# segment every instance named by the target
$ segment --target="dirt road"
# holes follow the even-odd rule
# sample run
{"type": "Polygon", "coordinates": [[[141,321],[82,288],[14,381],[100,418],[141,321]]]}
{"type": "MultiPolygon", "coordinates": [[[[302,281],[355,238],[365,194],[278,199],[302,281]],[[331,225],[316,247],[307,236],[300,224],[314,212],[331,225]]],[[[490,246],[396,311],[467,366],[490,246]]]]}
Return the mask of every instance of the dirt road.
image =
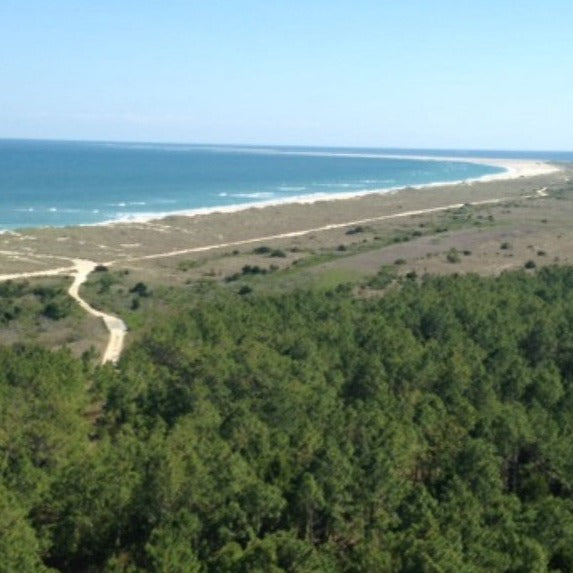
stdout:
{"type": "Polygon", "coordinates": [[[73,275],[73,280],[72,285],[68,288],[68,293],[80,306],[84,311],[95,317],[102,319],[109,333],[109,339],[102,358],[102,364],[109,362],[116,363],[119,359],[123,350],[124,340],[127,330],[125,323],[120,319],[114,316],[95,309],[88,304],[79,294],[80,287],[86,280],[88,276],[98,264],[96,262],[80,259],[71,259],[72,266],[62,267],[40,271],[19,273],[0,275],[0,281],[15,280],[30,278],[63,275],[73,275]]]}

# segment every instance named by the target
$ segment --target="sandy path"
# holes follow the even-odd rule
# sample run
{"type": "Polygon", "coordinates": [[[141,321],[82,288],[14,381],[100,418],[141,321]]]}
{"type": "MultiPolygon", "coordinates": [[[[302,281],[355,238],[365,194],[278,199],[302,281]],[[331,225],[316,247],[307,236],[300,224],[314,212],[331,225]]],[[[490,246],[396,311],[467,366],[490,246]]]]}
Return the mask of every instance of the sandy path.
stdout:
{"type": "Polygon", "coordinates": [[[23,279],[28,278],[40,277],[53,276],[63,274],[72,274],[75,268],[74,266],[68,266],[66,267],[60,267],[56,268],[37,271],[25,272],[0,275],[0,281],[15,280],[23,279]]]}
{"type": "Polygon", "coordinates": [[[79,296],[79,287],[86,281],[89,274],[93,271],[97,264],[96,262],[80,259],[74,259],[74,263],[76,271],[74,275],[74,280],[68,291],[69,295],[79,304],[81,308],[91,315],[102,319],[110,335],[107,346],[102,357],[102,364],[109,362],[115,363],[119,360],[124,345],[124,341],[127,330],[125,323],[120,319],[112,315],[97,310],[92,307],[83,299],[79,296]]]}
{"type": "Polygon", "coordinates": [[[96,262],[80,259],[72,259],[73,266],[65,267],[60,267],[43,271],[38,271],[10,274],[0,275],[0,281],[13,280],[28,278],[62,275],[73,275],[73,280],[72,285],[68,288],[68,293],[79,305],[84,311],[95,317],[102,319],[109,333],[109,338],[108,343],[102,358],[102,364],[109,362],[115,363],[119,360],[124,344],[124,340],[127,330],[125,323],[120,319],[112,315],[97,310],[90,306],[79,294],[79,289],[96,266],[96,262]]]}
{"type": "MultiPolygon", "coordinates": [[[[185,249],[181,249],[167,252],[128,258],[121,261],[108,261],[105,265],[112,265],[118,262],[133,262],[156,259],[201,252],[223,248],[233,247],[265,241],[298,237],[313,233],[367,224],[397,218],[401,218],[462,208],[467,205],[476,206],[494,204],[517,199],[517,197],[504,197],[495,199],[451,204],[444,206],[407,211],[403,212],[332,224],[296,231],[241,240],[185,249]]],[[[522,195],[519,199],[547,196],[546,188],[541,188],[531,195],[522,195]]]]}

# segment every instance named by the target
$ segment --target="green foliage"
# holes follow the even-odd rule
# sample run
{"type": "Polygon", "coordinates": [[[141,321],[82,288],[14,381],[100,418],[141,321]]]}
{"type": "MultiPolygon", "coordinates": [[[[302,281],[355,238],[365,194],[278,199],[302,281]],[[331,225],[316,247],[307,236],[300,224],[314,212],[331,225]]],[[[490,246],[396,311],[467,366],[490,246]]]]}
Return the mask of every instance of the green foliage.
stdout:
{"type": "Polygon", "coordinates": [[[296,292],[274,296],[240,296],[225,289],[206,291],[201,299],[180,297],[173,308],[161,309],[139,341],[133,343],[116,369],[109,366],[92,371],[66,354],[24,348],[0,349],[0,571],[170,571],[262,572],[461,571],[573,571],[573,331],[573,269],[546,267],[531,275],[524,271],[487,279],[475,276],[431,277],[405,281],[381,297],[355,299],[350,289],[296,292]],[[85,415],[90,402],[102,406],[94,421],[85,415]]]}
{"type": "Polygon", "coordinates": [[[461,259],[459,251],[455,248],[451,248],[448,252],[446,256],[446,258],[447,262],[452,263],[457,263],[461,262],[461,259]]]}
{"type": "Polygon", "coordinates": [[[243,275],[250,275],[265,274],[267,273],[267,269],[259,267],[258,265],[244,265],[241,271],[243,275]]]}
{"type": "Polygon", "coordinates": [[[5,483],[29,502],[42,493],[52,472],[78,451],[81,447],[76,439],[87,434],[87,426],[83,422],[82,411],[88,405],[84,387],[85,383],[82,364],[65,353],[52,353],[40,349],[16,348],[12,350],[0,347],[0,472],[4,472],[5,483]]]}
{"type": "Polygon", "coordinates": [[[129,291],[129,292],[137,295],[140,297],[147,297],[151,294],[149,289],[145,283],[141,282],[137,282],[129,291]]]}
{"type": "Polygon", "coordinates": [[[72,301],[63,288],[59,285],[44,284],[33,286],[27,281],[7,281],[0,284],[0,325],[8,325],[14,321],[19,320],[37,321],[40,316],[53,320],[61,320],[71,315],[73,311],[73,305],[72,301]]]}
{"type": "Polygon", "coordinates": [[[268,254],[272,252],[272,250],[270,247],[266,246],[260,246],[253,249],[253,251],[254,254],[268,254]]]}
{"type": "Polygon", "coordinates": [[[0,573],[10,573],[22,571],[33,573],[46,573],[50,570],[42,564],[41,558],[40,545],[34,530],[26,518],[26,511],[18,502],[13,493],[0,482],[0,573]]]}
{"type": "Polygon", "coordinates": [[[98,287],[98,294],[104,294],[110,291],[112,286],[119,283],[120,279],[112,273],[101,273],[97,279],[98,287]]]}
{"type": "Polygon", "coordinates": [[[180,261],[177,265],[177,269],[183,272],[185,272],[198,267],[201,265],[200,261],[192,260],[183,260],[185,261],[180,261]]]}
{"type": "Polygon", "coordinates": [[[46,317],[52,320],[59,320],[64,318],[70,314],[72,306],[71,300],[65,299],[64,301],[58,302],[49,302],[44,308],[42,314],[46,317]]]}
{"type": "Polygon", "coordinates": [[[394,268],[390,266],[384,266],[380,268],[377,274],[368,281],[367,284],[370,288],[379,289],[383,289],[390,285],[394,281],[396,277],[396,272],[394,268]]]}

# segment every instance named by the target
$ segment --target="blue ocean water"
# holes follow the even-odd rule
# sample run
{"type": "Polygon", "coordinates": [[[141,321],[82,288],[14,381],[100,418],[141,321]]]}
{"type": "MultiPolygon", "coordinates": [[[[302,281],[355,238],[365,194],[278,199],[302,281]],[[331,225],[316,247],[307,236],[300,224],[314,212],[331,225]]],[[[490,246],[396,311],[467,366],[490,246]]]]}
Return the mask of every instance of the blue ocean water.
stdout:
{"type": "MultiPolygon", "coordinates": [[[[0,229],[46,226],[62,226],[144,218],[176,212],[264,202],[288,201],[300,197],[357,193],[413,185],[461,180],[501,172],[500,168],[463,162],[414,160],[407,155],[463,156],[463,152],[456,151],[372,149],[337,149],[176,145],[0,140],[0,229]],[[383,159],[364,156],[379,153],[404,155],[404,159],[383,159]]],[[[471,151],[467,155],[476,156],[479,152],[471,151]]]]}

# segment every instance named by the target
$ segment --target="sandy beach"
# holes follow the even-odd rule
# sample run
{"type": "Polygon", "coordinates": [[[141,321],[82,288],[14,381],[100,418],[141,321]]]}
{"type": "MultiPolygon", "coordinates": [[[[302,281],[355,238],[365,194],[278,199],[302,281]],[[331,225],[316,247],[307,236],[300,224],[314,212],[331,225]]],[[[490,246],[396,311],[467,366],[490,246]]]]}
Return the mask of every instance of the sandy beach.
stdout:
{"type": "MultiPolygon", "coordinates": [[[[454,204],[506,199],[535,193],[539,189],[563,182],[568,177],[558,166],[538,161],[471,158],[450,158],[454,161],[472,161],[505,168],[503,173],[483,177],[478,180],[443,183],[374,192],[300,197],[281,203],[262,203],[180,213],[141,221],[121,222],[100,225],[57,228],[27,229],[3,234],[0,238],[0,274],[24,272],[40,272],[62,266],[61,258],[82,258],[99,262],[120,262],[188,249],[197,249],[220,244],[222,248],[241,241],[253,242],[259,237],[286,234],[302,236],[314,230],[330,226],[342,227],[364,219],[402,217],[404,213],[439,209],[454,204]]],[[[443,160],[443,158],[423,157],[429,160],[443,160]]]]}
{"type": "Polygon", "coordinates": [[[287,155],[321,156],[328,157],[356,157],[369,158],[430,161],[448,161],[462,163],[472,163],[497,167],[503,169],[503,172],[468,179],[444,182],[436,182],[417,185],[389,187],[371,190],[330,193],[316,193],[277,199],[261,200],[233,205],[209,207],[164,213],[153,213],[130,215],[123,219],[107,221],[94,225],[84,226],[100,226],[121,225],[127,223],[145,223],[176,216],[185,216],[190,217],[208,215],[215,213],[232,213],[261,208],[295,204],[307,205],[319,202],[341,201],[363,197],[393,193],[405,189],[427,189],[435,187],[446,187],[477,182],[500,181],[528,177],[547,175],[558,172],[560,168],[556,165],[541,161],[533,160],[486,158],[445,157],[429,156],[410,156],[386,154],[355,154],[289,151],[280,153],[287,155]]]}

